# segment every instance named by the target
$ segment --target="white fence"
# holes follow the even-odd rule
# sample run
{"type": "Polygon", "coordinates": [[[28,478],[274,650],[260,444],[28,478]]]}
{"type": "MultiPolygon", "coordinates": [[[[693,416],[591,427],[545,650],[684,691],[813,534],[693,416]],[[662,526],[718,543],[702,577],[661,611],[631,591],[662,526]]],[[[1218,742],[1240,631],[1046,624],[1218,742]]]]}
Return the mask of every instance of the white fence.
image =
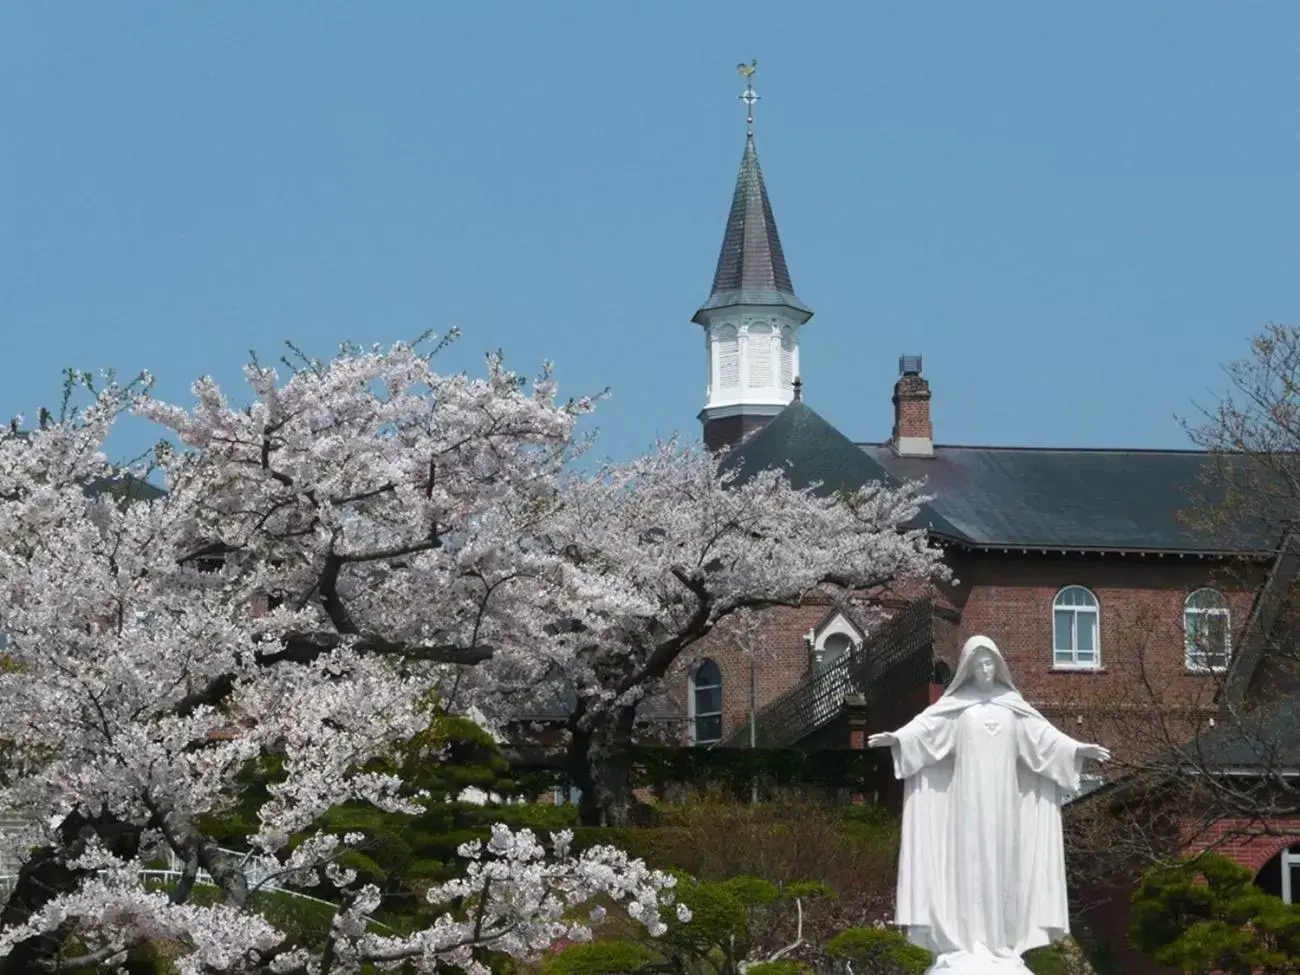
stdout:
{"type": "MultiPolygon", "coordinates": [[[[283,867],[275,859],[243,852],[222,849],[222,852],[237,860],[242,869],[250,891],[275,892],[335,907],[332,902],[310,896],[280,883],[277,875],[283,872],[283,867]]],[[[164,866],[142,868],[140,875],[142,879],[156,882],[165,886],[179,883],[183,874],[184,864],[169,850],[164,866]]],[[[12,891],[18,877],[19,865],[0,854],[0,907],[12,891]]],[[[12,815],[0,814],[0,834],[24,825],[23,820],[12,815]]],[[[207,870],[199,869],[195,879],[195,885],[216,887],[216,883],[207,870]]]]}

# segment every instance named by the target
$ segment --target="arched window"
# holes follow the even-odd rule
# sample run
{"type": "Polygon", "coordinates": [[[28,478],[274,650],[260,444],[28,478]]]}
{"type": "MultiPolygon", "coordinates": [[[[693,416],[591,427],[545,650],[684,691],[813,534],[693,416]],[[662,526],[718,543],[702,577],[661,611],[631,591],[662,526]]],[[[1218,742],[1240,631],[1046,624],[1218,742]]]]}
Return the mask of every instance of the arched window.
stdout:
{"type": "Polygon", "coordinates": [[[1186,668],[1193,671],[1220,671],[1226,669],[1230,654],[1230,609],[1226,597],[1220,592],[1211,588],[1202,588],[1193,592],[1186,598],[1183,617],[1185,636],[1186,668]]]}
{"type": "Polygon", "coordinates": [[[1053,601],[1053,663],[1055,667],[1087,669],[1100,667],[1099,640],[1099,605],[1096,596],[1086,588],[1074,585],[1063,588],[1053,601]]]}
{"type": "Polygon", "coordinates": [[[706,659],[697,668],[691,678],[690,697],[690,735],[692,744],[709,744],[722,741],[722,680],[719,667],[714,661],[706,659]]]}
{"type": "Polygon", "coordinates": [[[765,388],[773,385],[773,335],[771,326],[764,323],[757,323],[749,326],[746,340],[747,386],[751,388],[765,388]]]}
{"type": "Polygon", "coordinates": [[[821,644],[822,664],[827,664],[837,660],[852,649],[854,642],[851,636],[842,632],[835,632],[827,636],[821,644]]]}
{"type": "Polygon", "coordinates": [[[733,325],[723,325],[717,333],[718,377],[718,389],[733,388],[740,384],[740,360],[738,331],[733,325]]]}
{"type": "Polygon", "coordinates": [[[819,672],[828,668],[844,657],[863,642],[864,636],[861,628],[849,619],[841,609],[833,610],[815,627],[804,637],[811,651],[814,670],[819,672]]]}
{"type": "Polygon", "coordinates": [[[1274,896],[1281,897],[1287,904],[1300,904],[1300,846],[1292,846],[1284,849],[1274,856],[1261,868],[1254,881],[1255,886],[1274,896]]]}

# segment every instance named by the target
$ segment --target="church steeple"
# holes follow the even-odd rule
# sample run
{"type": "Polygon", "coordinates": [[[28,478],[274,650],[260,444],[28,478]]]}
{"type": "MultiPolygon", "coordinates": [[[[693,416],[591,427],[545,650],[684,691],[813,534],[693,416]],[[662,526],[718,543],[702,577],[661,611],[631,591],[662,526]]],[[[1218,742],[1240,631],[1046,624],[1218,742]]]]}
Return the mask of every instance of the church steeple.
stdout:
{"type": "Polygon", "coordinates": [[[787,309],[803,323],[813,314],[795,294],[759,163],[752,131],[747,137],[709,298],[694,316],[693,321],[704,326],[708,311],[742,305],[769,306],[787,309]]]}
{"type": "Polygon", "coordinates": [[[692,320],[704,327],[709,360],[709,384],[706,406],[700,415],[706,443],[712,450],[738,441],[779,412],[794,398],[798,366],[798,330],[813,314],[795,294],[757,156],[752,115],[758,97],[752,84],[756,62],[738,67],[748,84],[741,98],[748,110],[746,141],[710,295],[692,320]]]}

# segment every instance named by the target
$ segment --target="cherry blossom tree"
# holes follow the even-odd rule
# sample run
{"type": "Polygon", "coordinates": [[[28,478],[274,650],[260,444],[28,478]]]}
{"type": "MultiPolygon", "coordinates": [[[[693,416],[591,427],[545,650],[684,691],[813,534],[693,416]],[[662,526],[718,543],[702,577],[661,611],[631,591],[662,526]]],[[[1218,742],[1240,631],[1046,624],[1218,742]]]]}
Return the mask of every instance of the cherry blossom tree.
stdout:
{"type": "Polygon", "coordinates": [[[169,406],[134,388],[109,385],[82,414],[0,439],[0,608],[8,641],[0,681],[5,758],[0,807],[23,813],[31,828],[6,837],[4,853],[23,862],[0,919],[0,972],[113,967],[134,944],[162,940],[183,944],[182,972],[354,972],[370,962],[426,972],[450,964],[482,972],[481,947],[525,955],[586,931],[572,910],[599,893],[620,901],[653,932],[662,929],[658,904],[671,901],[671,881],[608,847],[569,857],[563,835],[548,858],[533,835],[498,830],[461,880],[429,891],[430,904],[448,906],[431,926],[405,934],[381,933],[367,923],[379,896],[336,862],[353,838],[312,832],[328,808],[360,800],[391,811],[419,808],[387,757],[428,723],[424,703],[461,668],[542,640],[550,587],[567,585],[553,556],[529,543],[555,509],[561,467],[575,449],[573,426],[590,402],[558,403],[549,374],[529,386],[491,357],[485,378],[437,375],[424,354],[402,345],[386,352],[349,350],[329,364],[311,363],[282,382],[270,368],[248,367],[252,406],[236,408],[210,378],[196,383],[192,408],[169,406]],[[202,826],[239,800],[242,768],[271,756],[280,768],[250,843],[281,886],[327,884],[342,897],[327,936],[315,944],[289,938],[257,911],[259,889],[202,826]],[[175,447],[158,452],[166,493],[131,503],[87,485],[125,483],[104,458],[103,442],[124,411],[156,422],[171,434],[175,447]],[[140,879],[143,865],[168,851],[185,866],[171,889],[150,888],[140,879]],[[218,901],[193,896],[200,871],[220,888],[218,901]]]}
{"type": "Polygon", "coordinates": [[[871,486],[848,500],[794,490],[775,472],[738,482],[715,457],[666,443],[643,459],[583,475],[568,465],[586,446],[574,428],[592,400],[559,401],[549,370],[529,384],[490,356],[483,378],[436,373],[427,354],[404,344],[388,350],[346,349],[330,363],[306,361],[284,378],[255,362],[246,369],[252,405],[235,405],[211,378],[195,383],[191,407],[160,402],[145,388],[108,384],[83,412],[0,438],[0,612],[8,639],[0,675],[5,761],[0,778],[0,808],[21,812],[31,827],[5,837],[0,853],[23,862],[0,919],[0,973],[111,965],[143,941],[179,941],[181,972],[353,972],[370,963],[426,972],[450,964],[481,972],[483,948],[529,956],[559,937],[584,937],[575,909],[595,896],[612,898],[655,933],[672,881],[607,847],[570,857],[562,834],[548,857],[536,837],[499,828],[462,880],[428,891],[431,906],[447,905],[428,927],[398,935],[368,924],[380,896],[337,862],[354,839],[320,830],[323,813],[347,802],[414,812],[425,799],[402,777],[395,755],[427,725],[430,699],[447,709],[506,716],[543,681],[575,694],[565,758],[585,789],[587,818],[620,823],[627,811],[627,755],[636,707],[715,626],[741,610],[793,604],[823,588],[863,595],[893,582],[922,583],[943,571],[921,533],[900,528],[917,508],[917,489],[871,486]],[[246,768],[272,760],[277,768],[249,841],[264,875],[280,885],[327,886],[338,907],[327,935],[316,941],[286,935],[258,911],[259,888],[205,826],[246,800],[246,768]],[[132,483],[105,459],[104,442],[124,413],[158,424],[168,438],[154,457],[164,490],[155,497],[86,489],[132,483]],[[177,882],[162,890],[141,880],[141,868],[164,853],[184,864],[177,882]],[[217,886],[219,899],[194,897],[201,876],[217,886]]]}
{"type": "Polygon", "coordinates": [[[538,645],[538,653],[517,660],[509,681],[498,668],[484,668],[481,676],[498,681],[496,714],[537,687],[553,698],[555,682],[568,689],[575,705],[565,724],[566,742],[540,761],[563,769],[581,790],[581,817],[588,824],[625,825],[630,806],[630,754],[640,701],[661,690],[679,662],[692,656],[710,633],[739,614],[798,604],[819,591],[854,601],[868,601],[892,586],[912,591],[946,575],[939,552],[928,543],[924,531],[903,528],[918,512],[920,485],[868,485],[850,497],[793,489],[778,470],[740,479],[726,457],[668,442],[641,459],[608,466],[593,477],[571,477],[562,483],[563,504],[536,540],[537,546],[566,566],[572,590],[556,608],[553,638],[538,645]]]}

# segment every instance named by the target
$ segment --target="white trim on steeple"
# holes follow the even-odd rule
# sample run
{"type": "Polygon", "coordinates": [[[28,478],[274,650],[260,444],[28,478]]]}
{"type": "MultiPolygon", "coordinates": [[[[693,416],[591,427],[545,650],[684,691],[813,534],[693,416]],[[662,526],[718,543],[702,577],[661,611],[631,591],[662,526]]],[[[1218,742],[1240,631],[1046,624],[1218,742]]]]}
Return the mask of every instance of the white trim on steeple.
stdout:
{"type": "Polygon", "coordinates": [[[705,334],[709,373],[706,402],[703,415],[712,418],[743,413],[774,414],[794,400],[793,380],[799,376],[799,318],[779,308],[742,306],[706,312],[705,334]],[[783,367],[783,343],[789,347],[789,367],[783,367]]]}

